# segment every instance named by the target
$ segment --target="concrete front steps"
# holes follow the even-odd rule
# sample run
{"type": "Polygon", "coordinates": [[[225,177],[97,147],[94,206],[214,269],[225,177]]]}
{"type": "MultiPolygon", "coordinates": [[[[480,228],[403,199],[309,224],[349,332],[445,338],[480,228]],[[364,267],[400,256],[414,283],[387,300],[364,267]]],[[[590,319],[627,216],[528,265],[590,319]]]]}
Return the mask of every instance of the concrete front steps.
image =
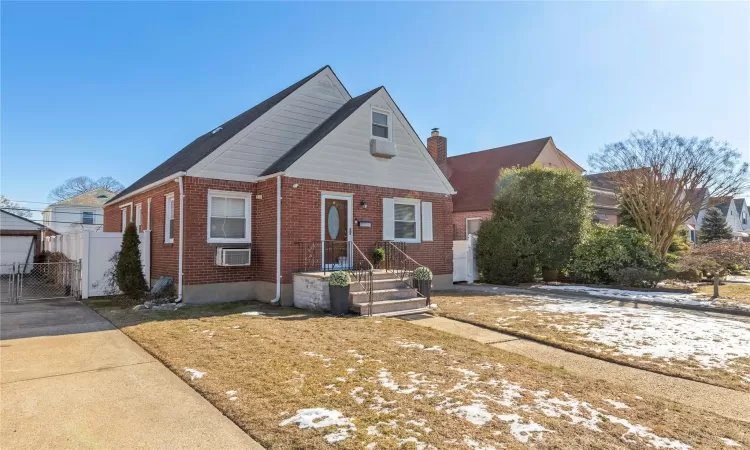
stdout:
{"type": "Polygon", "coordinates": [[[373,273],[373,305],[369,304],[369,295],[356,280],[352,279],[350,287],[350,311],[362,315],[370,315],[370,311],[373,316],[394,316],[414,314],[429,311],[425,298],[419,297],[416,291],[397,278],[394,273],[376,269],[373,273]]]}

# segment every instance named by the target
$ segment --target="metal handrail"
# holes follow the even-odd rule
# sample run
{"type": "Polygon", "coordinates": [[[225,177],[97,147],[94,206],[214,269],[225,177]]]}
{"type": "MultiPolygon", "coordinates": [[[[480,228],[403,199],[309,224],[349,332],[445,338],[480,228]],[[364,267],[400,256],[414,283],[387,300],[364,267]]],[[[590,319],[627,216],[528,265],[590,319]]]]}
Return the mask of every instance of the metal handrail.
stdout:
{"type": "Polygon", "coordinates": [[[352,242],[352,247],[360,254],[361,259],[357,261],[361,264],[364,260],[368,265],[363,268],[358,268],[352,267],[351,272],[354,274],[355,278],[364,291],[367,292],[368,298],[368,315],[372,316],[373,298],[373,276],[374,266],[354,242],[352,242]]]}
{"type": "Polygon", "coordinates": [[[416,291],[420,296],[425,297],[427,301],[427,305],[430,305],[430,298],[431,292],[424,293],[419,290],[418,284],[414,282],[413,274],[416,269],[422,265],[412,258],[391,241],[385,241],[386,247],[386,271],[391,270],[390,263],[396,263],[396,267],[392,268],[393,271],[400,280],[416,291]],[[392,255],[392,250],[395,250],[397,258],[392,255]]]}

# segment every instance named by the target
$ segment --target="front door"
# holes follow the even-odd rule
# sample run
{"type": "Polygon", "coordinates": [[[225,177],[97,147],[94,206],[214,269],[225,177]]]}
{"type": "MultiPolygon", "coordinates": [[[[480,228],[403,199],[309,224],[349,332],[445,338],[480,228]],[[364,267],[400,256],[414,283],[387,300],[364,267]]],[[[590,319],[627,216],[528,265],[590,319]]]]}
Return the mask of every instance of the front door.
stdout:
{"type": "Polygon", "coordinates": [[[323,212],[322,217],[322,239],[323,243],[322,248],[323,252],[322,257],[324,268],[328,270],[335,269],[347,269],[350,265],[350,251],[351,225],[350,221],[351,213],[351,197],[329,194],[323,194],[322,203],[323,212]]]}

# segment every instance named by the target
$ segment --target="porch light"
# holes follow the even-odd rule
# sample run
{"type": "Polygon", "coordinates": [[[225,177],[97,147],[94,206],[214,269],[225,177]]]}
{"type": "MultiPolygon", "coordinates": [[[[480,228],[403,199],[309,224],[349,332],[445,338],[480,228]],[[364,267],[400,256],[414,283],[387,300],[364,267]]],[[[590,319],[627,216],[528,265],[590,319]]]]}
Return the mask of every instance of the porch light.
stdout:
{"type": "Polygon", "coordinates": [[[366,201],[365,200],[361,200],[360,205],[362,208],[366,209],[367,207],[368,206],[366,201]]]}

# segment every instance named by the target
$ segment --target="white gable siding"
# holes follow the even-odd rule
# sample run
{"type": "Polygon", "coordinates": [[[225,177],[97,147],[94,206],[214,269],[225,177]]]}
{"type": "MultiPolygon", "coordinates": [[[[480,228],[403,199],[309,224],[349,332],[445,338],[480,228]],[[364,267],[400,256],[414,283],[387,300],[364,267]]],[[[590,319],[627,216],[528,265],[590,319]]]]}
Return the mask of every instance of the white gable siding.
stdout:
{"type": "Polygon", "coordinates": [[[449,194],[453,192],[449,183],[430,156],[423,144],[400,114],[387,92],[381,89],[330,133],[285,171],[289,176],[311,179],[449,194]],[[391,133],[396,149],[396,156],[390,159],[373,157],[370,153],[371,125],[371,107],[390,110],[391,114],[391,133]]]}
{"type": "Polygon", "coordinates": [[[42,229],[42,225],[36,225],[27,221],[14,216],[3,211],[0,211],[0,230],[38,230],[42,229]]]}
{"type": "Polygon", "coordinates": [[[188,175],[193,176],[240,181],[251,181],[278,159],[351,98],[330,69],[325,69],[270,110],[252,124],[230,139],[211,154],[188,171],[188,175]]]}

